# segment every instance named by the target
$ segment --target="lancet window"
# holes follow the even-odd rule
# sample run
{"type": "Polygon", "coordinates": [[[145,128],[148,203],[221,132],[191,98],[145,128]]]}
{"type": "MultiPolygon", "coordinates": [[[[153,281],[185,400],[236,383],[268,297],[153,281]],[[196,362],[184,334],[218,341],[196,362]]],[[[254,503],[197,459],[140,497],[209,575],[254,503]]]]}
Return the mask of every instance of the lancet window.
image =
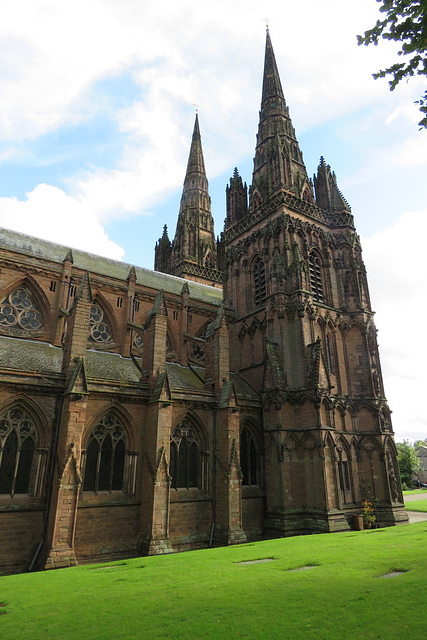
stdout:
{"type": "Polygon", "coordinates": [[[43,320],[41,312],[28,287],[22,286],[12,292],[0,302],[0,328],[7,333],[18,335],[24,335],[38,332],[43,327],[43,320]]]}
{"type": "Polygon", "coordinates": [[[309,258],[309,271],[311,290],[315,301],[323,303],[324,301],[323,285],[322,280],[322,272],[320,260],[318,256],[312,253],[309,258]]]}
{"type": "Polygon", "coordinates": [[[253,270],[254,298],[255,308],[265,305],[266,295],[266,286],[265,269],[263,261],[259,258],[254,262],[253,270]]]}
{"type": "Polygon", "coordinates": [[[242,486],[257,486],[261,484],[261,475],[259,455],[257,444],[252,429],[246,425],[242,429],[240,437],[240,464],[242,476],[242,486]]]}
{"type": "Polygon", "coordinates": [[[176,489],[183,488],[187,489],[199,487],[201,482],[200,461],[200,443],[196,431],[187,420],[183,420],[176,426],[171,435],[170,452],[170,473],[172,480],[172,488],[176,489]]]}
{"type": "Polygon", "coordinates": [[[124,489],[125,453],[125,431],[122,424],[115,414],[110,412],[103,418],[99,422],[93,429],[89,439],[86,451],[83,486],[83,491],[111,491],[124,489]]]}
{"type": "Polygon", "coordinates": [[[0,494],[28,494],[29,492],[34,453],[35,449],[36,432],[34,423],[30,416],[20,406],[12,408],[0,415],[0,494]]]}

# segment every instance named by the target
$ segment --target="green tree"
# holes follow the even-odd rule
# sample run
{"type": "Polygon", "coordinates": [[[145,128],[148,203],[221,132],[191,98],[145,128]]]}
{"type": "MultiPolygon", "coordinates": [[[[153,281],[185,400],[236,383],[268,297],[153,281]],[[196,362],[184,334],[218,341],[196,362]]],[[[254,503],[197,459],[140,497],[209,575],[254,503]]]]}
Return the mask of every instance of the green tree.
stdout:
{"type": "Polygon", "coordinates": [[[423,440],[418,440],[414,442],[414,448],[417,450],[422,446],[426,447],[427,445],[427,439],[423,440]]]}
{"type": "Polygon", "coordinates": [[[396,443],[398,462],[402,482],[406,483],[408,486],[412,484],[413,480],[413,476],[416,476],[419,470],[420,465],[420,461],[415,448],[408,440],[404,440],[403,443],[396,443]]]}
{"type": "MultiPolygon", "coordinates": [[[[375,0],[381,4],[380,10],[385,16],[383,20],[378,20],[373,28],[365,32],[364,36],[357,36],[358,45],[378,44],[380,37],[384,39],[399,42],[401,46],[398,55],[403,57],[403,62],[393,64],[389,67],[373,74],[374,79],[392,76],[389,81],[390,91],[394,90],[401,80],[417,75],[427,75],[427,0],[375,0]]],[[[427,128],[427,89],[417,102],[423,117],[419,123],[421,128],[427,128]]]]}

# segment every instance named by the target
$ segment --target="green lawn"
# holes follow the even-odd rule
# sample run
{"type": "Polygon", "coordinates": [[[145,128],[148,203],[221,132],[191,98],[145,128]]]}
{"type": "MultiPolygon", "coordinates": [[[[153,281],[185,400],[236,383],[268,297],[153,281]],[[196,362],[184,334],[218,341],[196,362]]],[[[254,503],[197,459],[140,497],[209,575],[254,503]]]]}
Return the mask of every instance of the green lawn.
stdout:
{"type": "Polygon", "coordinates": [[[246,638],[299,640],[322,639],[425,639],[427,624],[427,610],[422,606],[427,590],[427,522],[368,531],[297,537],[232,547],[130,560],[106,565],[83,566],[64,570],[0,578],[0,637],[13,640],[60,639],[197,639],[201,638],[238,639],[246,638]],[[238,564],[242,562],[262,559],[271,560],[254,564],[238,564]],[[394,577],[382,577],[396,570],[405,572],[394,577]]]}
{"type": "Polygon", "coordinates": [[[406,511],[414,511],[427,512],[427,499],[423,500],[418,500],[409,502],[405,502],[405,507],[406,511]]]}

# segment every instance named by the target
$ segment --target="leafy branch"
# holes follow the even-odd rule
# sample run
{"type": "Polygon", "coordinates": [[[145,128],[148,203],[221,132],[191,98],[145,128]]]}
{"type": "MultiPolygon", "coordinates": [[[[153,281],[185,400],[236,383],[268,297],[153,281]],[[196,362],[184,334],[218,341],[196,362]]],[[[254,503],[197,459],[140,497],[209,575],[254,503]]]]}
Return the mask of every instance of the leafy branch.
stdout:
{"type": "MultiPolygon", "coordinates": [[[[388,84],[392,92],[400,82],[415,75],[427,75],[427,0],[376,0],[381,3],[380,12],[385,14],[385,18],[377,21],[375,26],[371,29],[366,31],[363,36],[357,35],[358,45],[378,45],[379,38],[402,43],[397,55],[406,57],[404,61],[390,66],[373,74],[375,79],[391,76],[388,84]]],[[[419,105],[419,109],[423,116],[419,124],[420,128],[427,128],[427,89],[422,96],[415,103],[419,105]]]]}

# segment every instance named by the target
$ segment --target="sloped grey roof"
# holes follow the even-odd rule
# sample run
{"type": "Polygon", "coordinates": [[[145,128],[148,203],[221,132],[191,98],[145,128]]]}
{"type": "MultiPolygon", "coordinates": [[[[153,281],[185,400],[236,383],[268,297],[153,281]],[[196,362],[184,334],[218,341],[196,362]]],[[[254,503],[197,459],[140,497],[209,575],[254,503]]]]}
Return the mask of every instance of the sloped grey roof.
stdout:
{"type": "MultiPolygon", "coordinates": [[[[222,301],[222,290],[166,274],[139,267],[134,267],[138,284],[144,285],[157,291],[161,289],[169,293],[180,295],[184,283],[188,283],[190,298],[215,305],[220,305],[222,301]]],[[[62,264],[70,248],[3,228],[0,228],[0,247],[24,254],[52,261],[62,264]]],[[[72,249],[74,267],[86,271],[123,280],[127,279],[132,265],[122,262],[113,260],[75,249],[72,249]]]]}
{"type": "Polygon", "coordinates": [[[55,347],[48,343],[34,341],[4,336],[0,336],[0,366],[7,368],[34,373],[52,373],[56,374],[61,373],[63,350],[59,347],[55,347]]]}
{"type": "MultiPolygon", "coordinates": [[[[62,365],[63,351],[62,347],[56,347],[48,343],[4,336],[0,336],[0,367],[33,373],[60,374],[62,365]]],[[[122,381],[126,383],[139,383],[140,373],[131,358],[124,358],[120,354],[100,352],[88,350],[86,356],[85,366],[87,378],[115,381],[122,381]]]]}
{"type": "Polygon", "coordinates": [[[85,370],[88,378],[92,378],[115,381],[121,381],[124,383],[138,383],[140,379],[141,375],[131,358],[126,358],[118,354],[93,351],[88,350],[86,353],[85,370]]]}
{"type": "Polygon", "coordinates": [[[260,394],[255,391],[238,373],[231,374],[231,379],[233,380],[236,392],[238,398],[243,398],[260,401],[261,399],[260,394]]]}
{"type": "Polygon", "coordinates": [[[192,367],[191,369],[188,367],[182,366],[176,363],[166,363],[166,370],[170,387],[174,389],[184,389],[192,391],[203,391],[204,387],[203,378],[204,380],[205,370],[199,367],[192,367]],[[203,379],[201,381],[198,376],[203,379]]]}

